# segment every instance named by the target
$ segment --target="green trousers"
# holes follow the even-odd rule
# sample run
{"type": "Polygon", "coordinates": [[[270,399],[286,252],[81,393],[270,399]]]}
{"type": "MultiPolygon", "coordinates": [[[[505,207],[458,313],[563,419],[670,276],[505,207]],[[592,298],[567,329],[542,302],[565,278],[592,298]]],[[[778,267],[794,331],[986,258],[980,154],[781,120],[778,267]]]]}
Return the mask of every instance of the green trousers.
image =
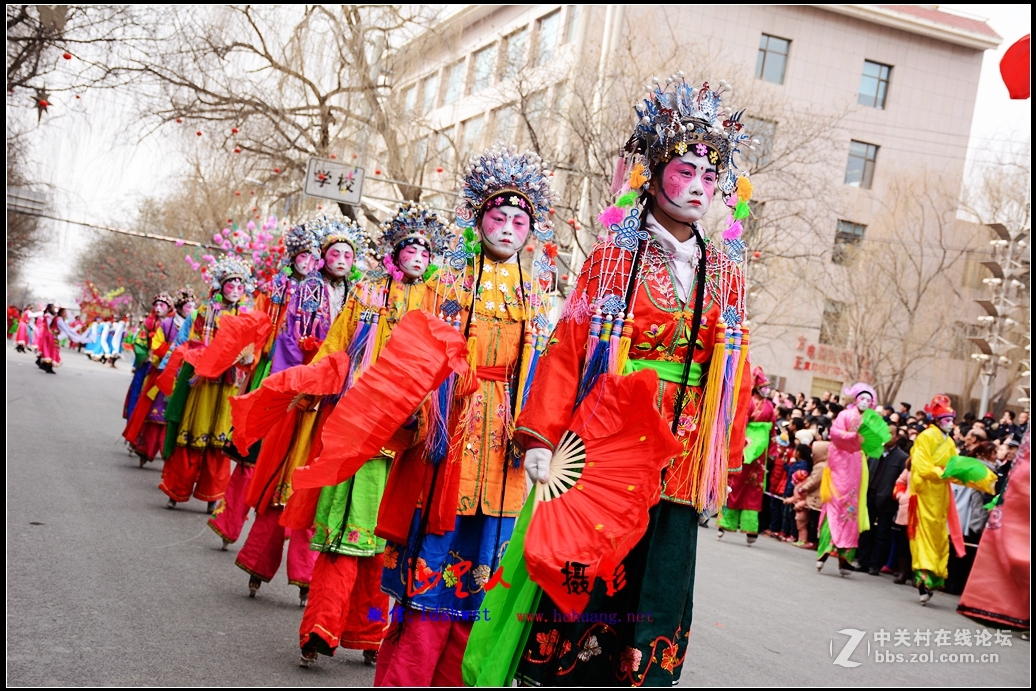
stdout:
{"type": "Polygon", "coordinates": [[[724,508],[721,513],[718,521],[718,525],[720,529],[727,531],[737,532],[739,529],[744,532],[756,535],[759,531],[759,511],[744,509],[736,509],[724,508]]]}

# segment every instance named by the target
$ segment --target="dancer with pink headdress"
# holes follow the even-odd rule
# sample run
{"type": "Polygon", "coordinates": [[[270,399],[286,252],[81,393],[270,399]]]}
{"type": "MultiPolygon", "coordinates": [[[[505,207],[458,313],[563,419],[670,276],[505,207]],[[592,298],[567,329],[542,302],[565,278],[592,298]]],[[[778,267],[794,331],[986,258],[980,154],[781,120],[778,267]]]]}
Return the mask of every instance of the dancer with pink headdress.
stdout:
{"type": "Polygon", "coordinates": [[[830,554],[837,555],[840,575],[844,577],[850,574],[861,530],[866,530],[869,525],[866,506],[867,466],[861,447],[863,440],[859,432],[864,412],[872,408],[876,397],[874,389],[861,381],[842,392],[854,401],[837,416],[831,427],[829,457],[821,485],[821,499],[823,503],[820,519],[817,571],[821,571],[830,554]]]}

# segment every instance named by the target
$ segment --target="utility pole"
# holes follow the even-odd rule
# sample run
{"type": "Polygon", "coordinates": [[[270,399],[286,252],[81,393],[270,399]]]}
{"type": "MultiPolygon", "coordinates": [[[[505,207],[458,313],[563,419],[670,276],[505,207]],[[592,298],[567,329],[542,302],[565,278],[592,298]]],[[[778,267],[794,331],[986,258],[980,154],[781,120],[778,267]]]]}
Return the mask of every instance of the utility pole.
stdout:
{"type": "MultiPolygon", "coordinates": [[[[1026,373],[1029,369],[1023,365],[1028,359],[1028,348],[1007,337],[1017,337],[1016,327],[1023,326],[1016,317],[1021,316],[1020,312],[1028,309],[1027,294],[1030,288],[1022,279],[1029,275],[1029,270],[1021,258],[1028,250],[1029,229],[1025,228],[1012,234],[1004,224],[994,223],[986,226],[997,236],[989,242],[993,249],[993,259],[982,263],[993,275],[982,280],[990,289],[990,298],[975,301],[986,313],[977,319],[986,329],[986,334],[968,339],[980,350],[970,356],[981,365],[982,392],[979,411],[980,418],[989,410],[990,402],[999,369],[1012,365],[1012,360],[1007,355],[1016,349],[1023,349],[1025,353],[1020,359],[1026,373]]],[[[1028,334],[1023,327],[1023,336],[1028,334]]]]}

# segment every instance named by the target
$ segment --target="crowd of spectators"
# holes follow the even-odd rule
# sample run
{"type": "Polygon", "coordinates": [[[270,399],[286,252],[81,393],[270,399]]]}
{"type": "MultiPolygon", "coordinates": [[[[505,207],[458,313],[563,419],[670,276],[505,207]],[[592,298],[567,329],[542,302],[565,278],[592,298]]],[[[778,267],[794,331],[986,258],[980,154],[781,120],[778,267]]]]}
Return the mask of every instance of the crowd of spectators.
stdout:
{"type": "MultiPolygon", "coordinates": [[[[828,455],[830,425],[845,406],[839,396],[828,392],[817,398],[774,391],[771,396],[776,410],[776,454],[768,457],[764,499],[759,521],[762,534],[810,550],[816,550],[819,514],[821,509],[820,486],[828,455]]],[[[875,409],[889,426],[891,438],[880,458],[868,458],[867,506],[872,528],[862,533],[854,569],[872,575],[891,574],[897,583],[912,583],[909,546],[906,534],[910,454],[915,438],[931,424],[922,410],[915,412],[911,403],[901,402],[898,406],[880,405],[875,409]]],[[[997,493],[1001,492],[1029,419],[1029,413],[1006,410],[999,418],[988,412],[980,418],[969,412],[961,417],[953,433],[960,455],[979,459],[998,474],[997,493]]],[[[996,496],[954,485],[954,494],[968,551],[963,559],[951,554],[946,590],[959,593],[963,589],[988,512],[984,507],[996,496]]]]}

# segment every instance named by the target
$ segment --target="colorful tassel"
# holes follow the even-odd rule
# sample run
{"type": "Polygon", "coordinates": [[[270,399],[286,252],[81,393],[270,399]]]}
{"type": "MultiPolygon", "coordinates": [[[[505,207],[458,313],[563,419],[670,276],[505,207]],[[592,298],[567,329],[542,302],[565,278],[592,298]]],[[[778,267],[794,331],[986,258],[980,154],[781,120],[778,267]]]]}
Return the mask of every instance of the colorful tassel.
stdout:
{"type": "Polygon", "coordinates": [[[735,220],[744,220],[750,216],[750,209],[748,203],[740,200],[734,208],[734,216],[735,220]]]}
{"type": "MultiPolygon", "coordinates": [[[[717,338],[708,375],[699,409],[697,436],[689,457],[691,465],[691,499],[694,506],[700,509],[707,507],[707,498],[710,493],[706,483],[715,475],[708,466],[709,454],[709,445],[712,440],[712,429],[717,420],[722,393],[722,379],[724,374],[725,352],[726,345],[725,338],[717,338]]],[[[725,330],[725,323],[719,322],[716,328],[725,330]]],[[[681,411],[674,411],[674,415],[680,415],[681,411]]]]}
{"type": "Polygon", "coordinates": [[[641,163],[636,163],[630,171],[629,182],[629,187],[633,190],[638,190],[649,181],[645,174],[645,166],[641,163]]]}
{"type": "Polygon", "coordinates": [[[609,341],[609,355],[608,372],[613,373],[617,373],[617,367],[622,329],[624,324],[623,315],[619,313],[616,317],[611,327],[609,341]]]}
{"type": "Polygon", "coordinates": [[[634,191],[630,191],[620,196],[616,201],[615,206],[625,209],[633,207],[638,199],[638,192],[634,191]]]}
{"type": "Polygon", "coordinates": [[[616,360],[615,373],[623,375],[631,346],[632,334],[634,322],[634,316],[631,312],[627,316],[623,325],[619,345],[619,350],[616,360]]]}
{"type": "Polygon", "coordinates": [[[753,185],[747,176],[743,175],[737,178],[736,188],[738,199],[743,202],[749,201],[753,195],[754,189],[753,185]]]}
{"type": "Polygon", "coordinates": [[[740,237],[743,231],[743,227],[740,221],[733,220],[727,229],[723,232],[722,237],[724,241],[731,241],[740,237]]]}
{"type": "Polygon", "coordinates": [[[594,387],[598,378],[607,371],[609,362],[610,340],[610,334],[612,326],[612,316],[608,315],[605,319],[601,329],[599,338],[595,339],[597,342],[592,355],[589,359],[577,392],[575,409],[594,387]]]}
{"type": "Polygon", "coordinates": [[[624,218],[625,214],[623,210],[614,205],[607,208],[598,216],[598,220],[605,228],[609,228],[613,225],[621,224],[624,218]]]}

